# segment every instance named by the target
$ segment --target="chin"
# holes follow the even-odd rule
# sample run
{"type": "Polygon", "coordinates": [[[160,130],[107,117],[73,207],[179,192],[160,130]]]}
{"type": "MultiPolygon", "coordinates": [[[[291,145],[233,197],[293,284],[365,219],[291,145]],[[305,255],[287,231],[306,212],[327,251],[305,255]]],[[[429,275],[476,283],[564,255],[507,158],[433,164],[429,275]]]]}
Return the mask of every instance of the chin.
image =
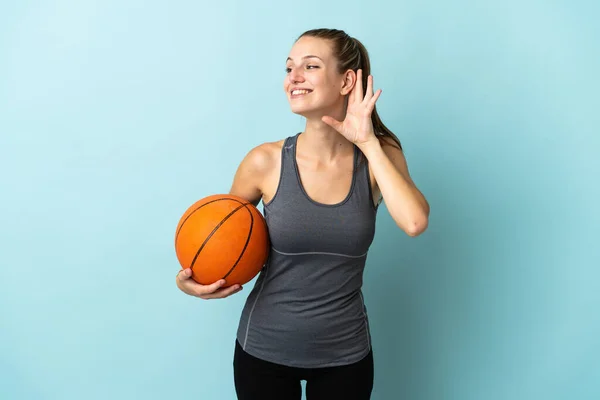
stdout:
{"type": "Polygon", "coordinates": [[[292,106],[290,106],[290,109],[292,113],[303,116],[307,116],[305,115],[310,112],[310,110],[304,107],[292,106]]]}
{"type": "Polygon", "coordinates": [[[311,118],[316,119],[314,118],[320,119],[324,114],[323,109],[320,108],[308,107],[301,105],[297,105],[291,104],[290,109],[293,113],[304,117],[308,119],[311,118]]]}

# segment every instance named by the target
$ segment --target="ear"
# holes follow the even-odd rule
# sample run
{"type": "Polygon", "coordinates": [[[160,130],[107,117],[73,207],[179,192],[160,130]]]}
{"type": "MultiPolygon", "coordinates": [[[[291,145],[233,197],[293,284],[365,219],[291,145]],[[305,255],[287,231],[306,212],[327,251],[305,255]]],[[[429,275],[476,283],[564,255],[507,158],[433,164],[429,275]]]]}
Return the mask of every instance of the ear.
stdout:
{"type": "Polygon", "coordinates": [[[356,72],[351,69],[348,69],[343,75],[343,79],[341,88],[340,93],[343,95],[347,95],[352,92],[352,91],[356,84],[357,80],[357,76],[356,72]]]}

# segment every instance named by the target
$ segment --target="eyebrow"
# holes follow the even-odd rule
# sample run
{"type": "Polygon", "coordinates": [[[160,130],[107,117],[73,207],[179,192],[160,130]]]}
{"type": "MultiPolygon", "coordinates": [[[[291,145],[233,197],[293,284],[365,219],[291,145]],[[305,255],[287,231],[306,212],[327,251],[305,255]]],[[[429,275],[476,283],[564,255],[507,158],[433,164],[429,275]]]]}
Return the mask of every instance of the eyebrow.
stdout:
{"type": "MultiPolygon", "coordinates": [[[[315,55],[307,55],[301,58],[303,59],[312,58],[316,58],[322,61],[324,61],[321,58],[315,55]]],[[[292,60],[292,61],[294,60],[290,57],[289,56],[286,60],[286,62],[292,60]]]]}

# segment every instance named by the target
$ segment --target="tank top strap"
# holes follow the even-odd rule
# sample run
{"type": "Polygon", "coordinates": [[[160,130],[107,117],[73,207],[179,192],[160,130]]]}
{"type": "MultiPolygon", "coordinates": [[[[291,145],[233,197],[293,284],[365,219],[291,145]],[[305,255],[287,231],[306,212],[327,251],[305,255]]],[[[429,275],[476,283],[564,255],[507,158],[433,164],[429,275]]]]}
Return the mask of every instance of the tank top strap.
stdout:
{"type": "Polygon", "coordinates": [[[298,195],[299,186],[297,182],[295,167],[294,163],[296,140],[301,131],[297,134],[290,136],[285,139],[281,150],[280,173],[278,185],[275,195],[271,200],[265,204],[265,207],[270,207],[277,200],[284,198],[287,203],[298,195]]]}
{"type": "Polygon", "coordinates": [[[284,142],[282,150],[282,174],[287,175],[295,171],[294,162],[295,152],[295,148],[298,136],[301,134],[299,133],[295,134],[295,135],[287,137],[284,142]]]}

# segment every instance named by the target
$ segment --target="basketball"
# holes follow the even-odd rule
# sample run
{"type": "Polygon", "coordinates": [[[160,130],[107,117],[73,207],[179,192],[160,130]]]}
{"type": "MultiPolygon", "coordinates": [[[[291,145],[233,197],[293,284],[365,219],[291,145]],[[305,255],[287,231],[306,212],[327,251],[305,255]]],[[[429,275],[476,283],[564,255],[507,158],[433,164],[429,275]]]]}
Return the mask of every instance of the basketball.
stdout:
{"type": "Polygon", "coordinates": [[[175,237],[175,250],[178,261],[184,269],[191,268],[193,280],[204,285],[211,284],[221,279],[227,279],[224,288],[237,284],[243,285],[251,280],[260,272],[268,257],[270,245],[266,221],[257,208],[251,203],[240,197],[227,194],[216,194],[204,198],[196,202],[187,209],[181,217],[177,226],[175,237]]]}

